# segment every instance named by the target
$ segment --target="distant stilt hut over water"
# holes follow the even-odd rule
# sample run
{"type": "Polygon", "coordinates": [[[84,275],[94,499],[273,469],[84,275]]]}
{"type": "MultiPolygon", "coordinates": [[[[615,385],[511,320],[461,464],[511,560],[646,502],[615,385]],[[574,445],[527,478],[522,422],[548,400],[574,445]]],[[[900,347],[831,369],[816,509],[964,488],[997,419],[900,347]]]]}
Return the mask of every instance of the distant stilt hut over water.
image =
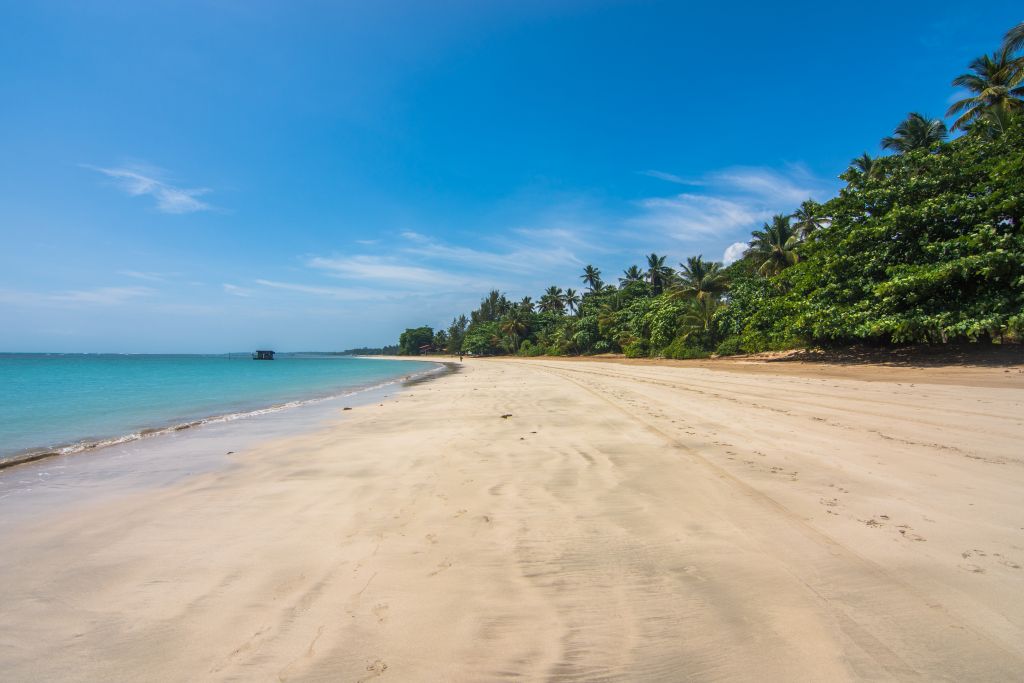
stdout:
{"type": "Polygon", "coordinates": [[[256,350],[252,355],[252,360],[274,360],[274,350],[256,350]]]}

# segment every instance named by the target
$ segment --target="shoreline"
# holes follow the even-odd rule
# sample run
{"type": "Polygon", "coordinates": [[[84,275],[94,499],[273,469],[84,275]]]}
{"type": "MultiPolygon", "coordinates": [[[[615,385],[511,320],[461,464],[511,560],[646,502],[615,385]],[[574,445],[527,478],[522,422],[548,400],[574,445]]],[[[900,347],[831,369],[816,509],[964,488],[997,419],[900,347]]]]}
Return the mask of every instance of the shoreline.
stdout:
{"type": "Polygon", "coordinates": [[[208,425],[249,419],[263,415],[350,397],[409,380],[419,375],[428,376],[433,373],[444,372],[444,362],[421,359],[421,362],[434,363],[440,366],[408,375],[401,375],[383,382],[347,387],[340,393],[312,396],[306,399],[288,401],[241,411],[213,414],[178,422],[171,422],[161,426],[145,427],[123,434],[101,437],[87,437],[73,442],[44,447],[37,447],[7,455],[0,455],[0,472],[7,469],[55,457],[70,456],[175,433],[208,425]]]}
{"type": "Polygon", "coordinates": [[[552,680],[750,680],[1007,679],[1024,666],[1024,578],[1019,491],[1024,484],[1024,458],[1013,448],[1023,436],[1024,381],[999,389],[898,382],[578,361],[467,358],[460,371],[400,391],[288,438],[256,442],[221,467],[160,488],[54,511],[5,532],[0,571],[0,669],[14,680],[118,680],[154,671],[162,680],[371,680],[552,680]]]}

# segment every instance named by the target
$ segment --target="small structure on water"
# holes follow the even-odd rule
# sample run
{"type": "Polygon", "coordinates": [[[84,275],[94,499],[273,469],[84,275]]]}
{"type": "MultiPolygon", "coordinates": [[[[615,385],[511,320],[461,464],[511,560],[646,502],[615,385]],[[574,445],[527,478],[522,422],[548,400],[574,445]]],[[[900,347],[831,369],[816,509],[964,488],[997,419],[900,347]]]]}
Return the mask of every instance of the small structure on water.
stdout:
{"type": "Polygon", "coordinates": [[[252,355],[252,360],[274,360],[274,350],[256,350],[252,355]]]}

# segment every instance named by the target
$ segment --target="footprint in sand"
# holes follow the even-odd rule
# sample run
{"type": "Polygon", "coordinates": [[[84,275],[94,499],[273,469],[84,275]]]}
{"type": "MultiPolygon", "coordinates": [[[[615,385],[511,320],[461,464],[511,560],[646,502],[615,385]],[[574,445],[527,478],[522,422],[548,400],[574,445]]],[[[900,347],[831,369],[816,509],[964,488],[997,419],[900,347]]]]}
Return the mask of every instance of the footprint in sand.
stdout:
{"type": "MultiPolygon", "coordinates": [[[[992,553],[992,557],[999,558],[996,562],[1011,569],[1022,569],[1021,565],[1007,558],[1004,558],[1000,553],[992,553]]],[[[988,557],[988,553],[979,549],[972,549],[961,553],[962,558],[967,559],[976,555],[979,557],[988,557]]],[[[975,567],[978,565],[968,564],[967,566],[975,567]]],[[[984,569],[981,569],[980,573],[984,573],[984,569]]],[[[966,565],[960,565],[963,569],[966,565]]]]}
{"type": "Polygon", "coordinates": [[[438,568],[427,575],[429,576],[435,576],[452,567],[452,562],[447,558],[438,564],[438,568]]]}
{"type": "Polygon", "coordinates": [[[370,673],[370,676],[360,679],[360,683],[373,679],[383,674],[388,669],[388,665],[383,660],[377,659],[366,666],[366,671],[370,673]]]}
{"type": "Polygon", "coordinates": [[[431,544],[436,544],[437,542],[437,538],[436,534],[431,533],[427,533],[425,537],[431,544]]]}
{"type": "Polygon", "coordinates": [[[373,614],[377,617],[378,623],[383,624],[387,619],[387,615],[389,607],[387,603],[378,603],[372,610],[373,614]]]}

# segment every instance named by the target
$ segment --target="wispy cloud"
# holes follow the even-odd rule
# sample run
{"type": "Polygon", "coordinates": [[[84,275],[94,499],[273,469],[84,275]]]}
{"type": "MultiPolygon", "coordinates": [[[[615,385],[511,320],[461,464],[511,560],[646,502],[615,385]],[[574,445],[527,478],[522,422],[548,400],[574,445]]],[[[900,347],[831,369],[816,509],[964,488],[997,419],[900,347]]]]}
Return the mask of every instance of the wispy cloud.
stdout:
{"type": "Polygon", "coordinates": [[[653,198],[640,201],[639,205],[643,210],[642,215],[628,221],[633,225],[655,230],[675,239],[686,240],[730,234],[741,228],[754,224],[770,213],[747,202],[718,197],[692,194],[682,194],[669,198],[653,198]]]}
{"type": "Polygon", "coordinates": [[[773,214],[791,211],[808,198],[823,199],[834,190],[834,183],[816,177],[801,165],[790,165],[781,170],[761,167],[734,167],[712,172],[695,181],[688,181],[672,174],[650,171],[645,174],[700,188],[695,190],[668,197],[653,197],[637,201],[640,213],[627,221],[628,225],[659,233],[680,241],[693,241],[715,237],[726,238],[754,228],[773,214]]]}
{"type": "Polygon", "coordinates": [[[123,276],[146,281],[155,282],[166,282],[170,275],[161,273],[129,270],[120,270],[116,273],[123,276]]]}
{"type": "Polygon", "coordinates": [[[252,289],[242,287],[228,283],[223,283],[222,287],[225,293],[240,297],[251,297],[253,293],[252,289]]]}
{"type": "Polygon", "coordinates": [[[254,282],[264,287],[305,294],[309,294],[338,300],[353,301],[367,301],[384,299],[394,295],[370,288],[352,287],[353,288],[319,286],[262,279],[258,279],[254,282]]]}
{"type": "Polygon", "coordinates": [[[0,290],[0,302],[18,305],[84,305],[115,306],[123,304],[138,298],[150,296],[155,293],[152,289],[145,287],[99,287],[99,288],[53,292],[44,292],[5,290],[0,290]]]}
{"type": "Polygon", "coordinates": [[[353,280],[374,282],[392,286],[456,286],[464,283],[465,279],[440,270],[400,263],[393,258],[363,255],[347,257],[312,257],[306,264],[312,268],[324,271],[334,277],[353,280]]]}
{"type": "Polygon", "coordinates": [[[49,296],[55,301],[62,301],[74,303],[83,303],[109,306],[122,304],[134,299],[151,295],[155,291],[147,287],[103,287],[87,290],[73,290],[56,294],[49,296]]]}
{"type": "Polygon", "coordinates": [[[433,259],[479,271],[513,273],[534,273],[548,269],[552,265],[572,265],[582,263],[570,250],[558,247],[550,248],[539,248],[525,245],[515,246],[505,251],[492,251],[433,242],[419,248],[403,250],[406,253],[433,259]]]}
{"type": "Polygon", "coordinates": [[[153,198],[159,211],[170,214],[182,214],[208,210],[213,207],[198,198],[211,192],[208,188],[184,188],[173,185],[161,179],[159,170],[136,166],[114,167],[102,167],[86,164],[82,166],[113,179],[119,188],[131,196],[149,196],[153,198]]]}
{"type": "Polygon", "coordinates": [[[804,166],[797,164],[791,164],[781,170],[759,167],[737,167],[716,172],[708,176],[707,185],[713,189],[731,191],[768,203],[786,205],[779,210],[792,210],[801,202],[812,197],[820,197],[831,190],[835,183],[825,181],[816,177],[804,166]]]}
{"type": "Polygon", "coordinates": [[[684,185],[698,185],[703,184],[699,181],[693,181],[687,180],[680,176],[670,173],[654,170],[641,171],[640,174],[673,183],[684,185]]]}
{"type": "Polygon", "coordinates": [[[401,233],[401,237],[411,241],[418,242],[424,242],[429,241],[429,238],[419,233],[412,231],[405,231],[401,233]]]}
{"type": "MultiPolygon", "coordinates": [[[[508,274],[528,275],[548,271],[553,267],[582,264],[582,260],[575,254],[577,249],[588,246],[587,242],[576,229],[569,227],[549,228],[509,228],[501,232],[502,236],[493,240],[494,246],[490,249],[449,244],[433,238],[417,234],[410,244],[399,248],[399,253],[418,261],[431,261],[443,264],[447,272],[456,267],[463,272],[489,274],[496,271],[508,274]]],[[[591,239],[589,245],[592,249],[595,241],[591,239]]]]}

